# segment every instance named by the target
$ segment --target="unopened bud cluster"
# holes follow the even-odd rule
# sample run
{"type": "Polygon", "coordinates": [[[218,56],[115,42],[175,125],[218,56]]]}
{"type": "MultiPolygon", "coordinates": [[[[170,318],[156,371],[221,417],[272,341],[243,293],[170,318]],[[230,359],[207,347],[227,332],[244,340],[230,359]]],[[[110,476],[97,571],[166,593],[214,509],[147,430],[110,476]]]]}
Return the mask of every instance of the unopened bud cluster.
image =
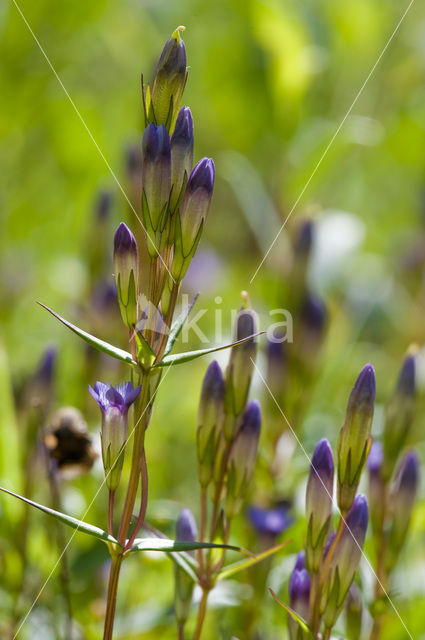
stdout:
{"type": "MultiPolygon", "coordinates": [[[[290,607],[311,627],[315,639],[323,628],[328,638],[346,602],[353,624],[361,626],[361,603],[353,600],[357,593],[352,585],[362,554],[369,518],[368,500],[361,494],[355,495],[370,446],[370,433],[375,392],[375,379],[373,367],[367,364],[360,374],[349,398],[346,418],[339,437],[337,477],[337,500],[334,500],[334,459],[330,443],[324,439],[318,443],[312,456],[306,492],[306,506],[307,528],[305,553],[299,556],[289,583],[290,607]],[[333,529],[332,514],[334,504],[338,505],[340,516],[337,528],[333,529]]],[[[289,629],[291,640],[302,640],[309,637],[294,620],[290,618],[289,629]]]]}

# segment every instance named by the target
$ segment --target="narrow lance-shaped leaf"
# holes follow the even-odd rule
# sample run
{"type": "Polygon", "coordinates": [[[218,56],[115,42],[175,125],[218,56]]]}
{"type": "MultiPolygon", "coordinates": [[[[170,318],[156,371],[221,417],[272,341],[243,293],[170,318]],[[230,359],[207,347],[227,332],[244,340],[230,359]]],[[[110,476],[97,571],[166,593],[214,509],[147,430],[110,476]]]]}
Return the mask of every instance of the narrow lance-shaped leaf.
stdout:
{"type": "Polygon", "coordinates": [[[155,364],[152,368],[164,367],[172,365],[179,364],[196,359],[205,355],[230,348],[236,345],[240,344],[265,333],[266,332],[258,332],[243,339],[223,346],[215,347],[177,354],[169,355],[165,357],[159,362],[155,364]]]}
{"type": "Polygon", "coordinates": [[[283,608],[284,608],[291,617],[299,626],[299,627],[311,637],[313,637],[312,628],[307,624],[303,618],[302,618],[294,611],[287,605],[280,600],[272,589],[269,586],[269,591],[276,602],[283,608]]]}
{"type": "Polygon", "coordinates": [[[202,542],[185,542],[162,538],[141,538],[135,540],[134,543],[129,552],[142,551],[158,551],[170,553],[177,552],[183,552],[201,549],[212,548],[223,548],[240,552],[250,555],[253,555],[246,550],[240,547],[232,545],[219,544],[202,542]]]}
{"type": "Polygon", "coordinates": [[[164,352],[164,357],[168,355],[171,351],[177,338],[182,330],[183,326],[199,296],[199,293],[197,293],[188,305],[183,310],[173,323],[170,331],[165,351],[164,352]]]}
{"type": "MultiPolygon", "coordinates": [[[[166,555],[181,568],[185,571],[188,576],[195,582],[199,581],[196,574],[199,566],[197,560],[191,554],[184,552],[179,553],[167,553],[166,555]]],[[[167,539],[167,536],[157,529],[151,525],[145,522],[144,526],[143,528],[148,531],[156,537],[162,539],[167,539]]]]}
{"type": "Polygon", "coordinates": [[[19,499],[27,504],[36,508],[74,529],[95,537],[107,543],[119,544],[117,540],[105,531],[95,526],[58,511],[52,509],[31,500],[2,487],[0,487],[0,490],[7,494],[19,499]]]}
{"type": "Polygon", "coordinates": [[[263,560],[268,557],[276,553],[286,546],[291,541],[286,541],[271,548],[251,558],[245,559],[226,566],[222,569],[217,578],[219,580],[226,579],[234,575],[255,565],[263,560]]]}
{"type": "Polygon", "coordinates": [[[131,354],[100,339],[88,333],[66,320],[44,304],[39,302],[38,304],[49,312],[57,319],[77,335],[87,342],[88,344],[114,358],[134,366],[138,366],[138,363],[132,358],[131,354]]]}

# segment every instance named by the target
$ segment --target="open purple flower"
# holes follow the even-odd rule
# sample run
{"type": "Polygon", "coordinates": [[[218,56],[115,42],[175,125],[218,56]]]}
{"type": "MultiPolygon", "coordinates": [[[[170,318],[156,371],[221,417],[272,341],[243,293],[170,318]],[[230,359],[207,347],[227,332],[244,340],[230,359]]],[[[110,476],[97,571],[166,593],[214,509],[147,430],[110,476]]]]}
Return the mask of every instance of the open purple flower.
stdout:
{"type": "Polygon", "coordinates": [[[249,509],[248,514],[249,519],[258,535],[262,537],[275,538],[288,528],[294,519],[288,514],[289,508],[285,505],[279,505],[274,508],[268,509],[255,506],[251,506],[249,509]]]}
{"type": "Polygon", "coordinates": [[[113,491],[118,487],[121,475],[124,459],[125,445],[127,438],[128,426],[127,419],[128,411],[131,405],[137,398],[141,389],[140,385],[134,388],[131,382],[123,383],[114,387],[108,383],[104,383],[97,381],[92,389],[89,385],[89,391],[98,404],[102,415],[101,439],[103,464],[105,471],[105,481],[109,490],[113,491]]]}

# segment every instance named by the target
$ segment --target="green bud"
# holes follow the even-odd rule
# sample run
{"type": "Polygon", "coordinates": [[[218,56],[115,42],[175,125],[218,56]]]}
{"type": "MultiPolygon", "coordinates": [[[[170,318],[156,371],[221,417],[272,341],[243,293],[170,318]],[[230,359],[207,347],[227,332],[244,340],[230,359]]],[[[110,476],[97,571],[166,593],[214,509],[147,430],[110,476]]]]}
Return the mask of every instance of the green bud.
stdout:
{"type": "Polygon", "coordinates": [[[332,451],[328,441],[324,439],[317,444],[312,459],[306,494],[306,513],[308,525],[306,552],[307,566],[310,571],[317,571],[320,566],[324,546],[328,536],[331,519],[332,509],[334,466],[332,451]]]}
{"type": "Polygon", "coordinates": [[[152,123],[145,130],[142,140],[142,216],[148,239],[148,249],[151,257],[157,257],[157,252],[161,247],[161,241],[165,241],[168,235],[166,228],[169,219],[168,208],[171,186],[171,156],[170,139],[167,129],[163,126],[157,126],[152,123]],[[158,246],[154,247],[154,238],[158,246]]]}
{"type": "Polygon", "coordinates": [[[359,564],[365,539],[368,521],[368,506],[366,498],[362,495],[357,495],[347,514],[341,534],[335,538],[335,548],[327,571],[325,583],[322,593],[320,608],[326,628],[332,629],[339,615],[359,564]]]}
{"type": "Polygon", "coordinates": [[[146,126],[150,121],[158,125],[164,125],[170,132],[176,119],[187,79],[186,58],[185,44],[180,35],[180,31],[184,30],[184,27],[179,27],[167,41],[165,45],[157,65],[153,86],[151,92],[149,86],[145,98],[145,110],[147,117],[146,126]]]}
{"type": "Polygon", "coordinates": [[[227,518],[231,518],[239,512],[245,495],[246,487],[251,477],[254,467],[256,458],[261,425],[261,410],[258,401],[252,400],[247,406],[242,418],[240,429],[233,444],[229,461],[227,483],[227,490],[225,510],[227,518]]]}
{"type": "Polygon", "coordinates": [[[360,640],[361,635],[362,617],[362,613],[363,607],[360,590],[354,582],[348,592],[345,607],[347,640],[360,640]]]}
{"type": "MultiPolygon", "coordinates": [[[[232,347],[229,364],[226,373],[226,386],[225,409],[226,413],[225,432],[227,440],[232,440],[239,425],[237,419],[242,413],[246,405],[253,372],[257,349],[257,343],[255,337],[232,347]]],[[[236,329],[235,342],[253,335],[257,329],[256,313],[251,309],[242,309],[239,313],[236,322],[236,329]]]]}
{"type": "Polygon", "coordinates": [[[419,462],[418,457],[415,451],[411,449],[403,458],[397,470],[395,479],[391,488],[390,497],[390,503],[391,523],[388,535],[387,556],[387,572],[391,571],[397,560],[401,549],[405,542],[410,523],[417,492],[419,477],[419,462]]]}
{"type": "Polygon", "coordinates": [[[139,264],[137,244],[134,236],[127,226],[122,222],[117,229],[114,239],[114,265],[118,299],[122,318],[127,327],[131,328],[135,326],[138,320],[137,301],[138,273],[139,264]]]}
{"type": "Polygon", "coordinates": [[[219,431],[223,417],[223,410],[225,387],[223,375],[220,367],[215,360],[209,366],[203,382],[200,403],[198,413],[197,445],[198,461],[198,474],[200,483],[202,487],[206,487],[210,482],[212,478],[214,467],[214,462],[217,456],[217,448],[219,436],[219,431]]]}
{"type": "Polygon", "coordinates": [[[371,444],[370,432],[372,424],[376,386],[373,366],[368,363],[362,370],[351,393],[349,400],[344,424],[340,432],[338,448],[338,504],[343,514],[347,512],[354,500],[362,471],[368,456],[371,444]]]}
{"type": "Polygon", "coordinates": [[[384,480],[388,481],[392,474],[400,452],[405,444],[413,422],[416,386],[415,383],[415,357],[409,354],[404,361],[395,390],[392,397],[388,403],[386,409],[384,433],[383,438],[384,456],[384,460],[382,472],[384,480]]]}

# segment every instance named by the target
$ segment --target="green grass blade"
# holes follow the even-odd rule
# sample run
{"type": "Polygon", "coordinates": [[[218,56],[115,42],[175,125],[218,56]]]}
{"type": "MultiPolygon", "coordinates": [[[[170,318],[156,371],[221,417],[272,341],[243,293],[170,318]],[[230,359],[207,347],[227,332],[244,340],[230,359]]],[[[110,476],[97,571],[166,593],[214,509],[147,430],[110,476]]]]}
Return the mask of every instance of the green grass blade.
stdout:
{"type": "Polygon", "coordinates": [[[289,544],[290,541],[286,541],[269,549],[253,557],[239,561],[224,567],[218,576],[218,580],[226,579],[240,572],[253,566],[264,559],[276,553],[289,544]]]}

